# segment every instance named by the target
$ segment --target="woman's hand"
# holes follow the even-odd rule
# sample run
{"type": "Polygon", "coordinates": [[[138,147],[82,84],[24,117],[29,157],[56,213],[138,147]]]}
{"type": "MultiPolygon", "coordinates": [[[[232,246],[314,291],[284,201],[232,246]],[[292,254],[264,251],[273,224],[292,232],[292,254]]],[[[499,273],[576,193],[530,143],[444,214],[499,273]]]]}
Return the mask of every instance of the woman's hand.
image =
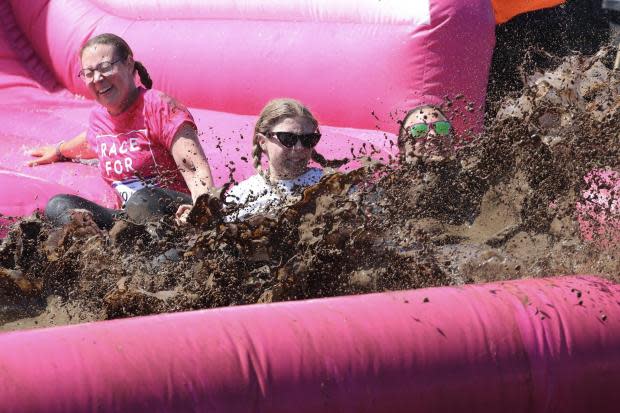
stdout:
{"type": "Polygon", "coordinates": [[[62,157],[57,149],[57,145],[50,145],[37,148],[31,151],[30,155],[37,158],[29,161],[26,163],[28,167],[29,166],[33,167],[38,165],[42,165],[56,162],[62,159],[62,157]]]}
{"type": "Polygon", "coordinates": [[[193,205],[189,204],[183,204],[179,206],[175,215],[175,220],[176,224],[180,226],[185,225],[187,224],[187,220],[188,218],[193,205]]]}
{"type": "Polygon", "coordinates": [[[38,158],[27,162],[27,166],[34,166],[47,164],[67,159],[89,159],[96,158],[97,154],[89,147],[86,136],[86,132],[83,132],[66,142],[62,141],[55,145],[50,145],[37,148],[31,151],[30,155],[38,158]]]}
{"type": "Polygon", "coordinates": [[[212,189],[208,192],[201,195],[197,198],[193,205],[185,204],[179,206],[175,215],[175,222],[179,225],[183,225],[190,224],[196,226],[203,226],[222,216],[222,211],[223,205],[220,199],[223,192],[227,191],[228,185],[227,185],[220,189],[212,189]]]}

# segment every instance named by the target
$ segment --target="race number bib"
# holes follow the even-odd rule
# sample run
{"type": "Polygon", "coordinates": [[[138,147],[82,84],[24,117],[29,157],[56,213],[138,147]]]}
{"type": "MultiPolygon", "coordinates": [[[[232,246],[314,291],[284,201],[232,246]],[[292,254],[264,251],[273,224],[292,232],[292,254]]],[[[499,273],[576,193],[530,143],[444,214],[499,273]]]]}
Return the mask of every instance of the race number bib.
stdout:
{"type": "Polygon", "coordinates": [[[120,196],[122,200],[123,207],[131,196],[132,195],[139,190],[147,186],[147,183],[141,180],[137,179],[132,180],[120,181],[113,182],[112,187],[117,191],[120,196]]]}

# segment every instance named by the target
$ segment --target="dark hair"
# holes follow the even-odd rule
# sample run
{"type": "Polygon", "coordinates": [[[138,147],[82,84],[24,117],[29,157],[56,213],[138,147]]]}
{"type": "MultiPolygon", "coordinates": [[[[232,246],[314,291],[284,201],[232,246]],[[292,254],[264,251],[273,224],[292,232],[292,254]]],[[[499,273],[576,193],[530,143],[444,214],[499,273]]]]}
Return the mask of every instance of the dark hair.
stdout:
{"type": "Polygon", "coordinates": [[[409,118],[415,113],[423,109],[429,108],[437,111],[443,116],[447,118],[441,108],[435,105],[425,104],[426,105],[421,105],[414,108],[408,111],[402,121],[400,121],[400,126],[399,130],[397,144],[398,142],[398,147],[402,149],[407,139],[407,132],[405,126],[409,118]]]}
{"type": "MultiPolygon", "coordinates": [[[[133,56],[133,52],[125,40],[115,34],[109,33],[103,33],[88,40],[81,48],[79,54],[81,58],[85,49],[94,45],[104,44],[113,46],[119,59],[126,60],[129,56],[133,56]]],[[[134,61],[134,71],[137,71],[141,82],[147,89],[151,89],[153,84],[152,80],[149,75],[147,70],[143,64],[138,61],[134,61]]]]}

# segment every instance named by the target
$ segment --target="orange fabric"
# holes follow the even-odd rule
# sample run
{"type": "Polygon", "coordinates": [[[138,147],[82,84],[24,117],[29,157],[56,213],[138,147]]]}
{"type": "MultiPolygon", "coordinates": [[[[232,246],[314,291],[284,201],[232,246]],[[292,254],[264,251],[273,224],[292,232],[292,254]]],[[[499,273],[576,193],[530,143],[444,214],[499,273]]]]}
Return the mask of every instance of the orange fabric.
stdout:
{"type": "Polygon", "coordinates": [[[504,23],[519,14],[527,12],[556,6],[565,3],[565,0],[492,0],[495,16],[496,24],[504,23]]]}

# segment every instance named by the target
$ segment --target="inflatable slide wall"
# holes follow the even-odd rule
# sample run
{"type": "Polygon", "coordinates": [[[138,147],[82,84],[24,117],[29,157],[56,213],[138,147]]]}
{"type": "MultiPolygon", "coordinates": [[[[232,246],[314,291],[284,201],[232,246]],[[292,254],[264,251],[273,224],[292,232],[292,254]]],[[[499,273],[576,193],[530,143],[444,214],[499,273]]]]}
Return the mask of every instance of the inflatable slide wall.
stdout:
{"type": "Polygon", "coordinates": [[[0,185],[4,194],[0,199],[0,215],[23,216],[43,207],[49,198],[58,193],[78,194],[107,206],[116,206],[118,201],[113,191],[105,186],[94,166],[64,163],[32,168],[24,166],[31,148],[71,138],[85,129],[93,101],[77,74],[80,68],[78,50],[88,38],[109,31],[123,36],[134,50],[135,58],[146,65],[157,89],[165,91],[190,107],[199,127],[201,141],[213,169],[218,186],[231,179],[242,180],[253,173],[249,156],[253,126],[257,114],[270,98],[293,97],[307,104],[320,121],[324,137],[317,149],[328,157],[339,158],[370,155],[386,161],[397,153],[394,143],[399,120],[408,109],[424,103],[438,103],[461,96],[453,106],[458,129],[480,130],[489,65],[494,41],[494,14],[489,0],[441,1],[435,0],[293,1],[250,1],[148,0],[127,2],[119,0],[0,0],[0,185]]]}

